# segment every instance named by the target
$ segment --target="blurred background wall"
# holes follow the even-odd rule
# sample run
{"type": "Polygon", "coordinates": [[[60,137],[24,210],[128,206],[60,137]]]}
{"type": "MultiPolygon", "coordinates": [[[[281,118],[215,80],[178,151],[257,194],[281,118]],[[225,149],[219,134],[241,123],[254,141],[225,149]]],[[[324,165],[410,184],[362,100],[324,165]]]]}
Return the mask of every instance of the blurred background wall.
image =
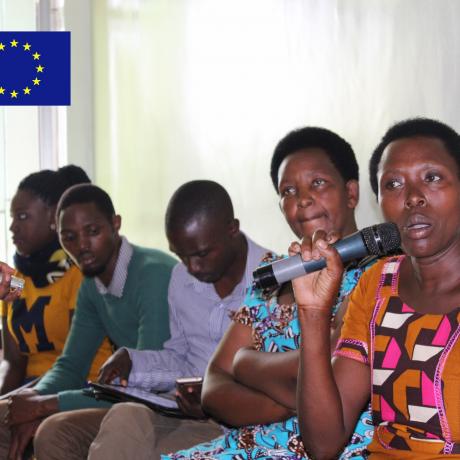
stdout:
{"type": "Polygon", "coordinates": [[[0,26],[2,30],[33,30],[50,17],[49,27],[72,31],[72,106],[60,112],[44,112],[36,108],[0,108],[0,225],[0,258],[12,256],[8,232],[9,201],[20,178],[41,167],[72,162],[85,167],[95,181],[112,195],[117,210],[123,217],[123,232],[135,243],[168,249],[163,230],[163,217],[169,196],[182,182],[203,177],[221,182],[230,192],[243,229],[255,240],[278,251],[285,251],[293,236],[281,216],[276,195],[269,178],[269,162],[275,143],[291,129],[307,125],[323,126],[336,131],[353,145],[361,167],[361,199],[358,211],[358,224],[365,226],[381,220],[368,184],[367,164],[370,153],[390,124],[411,116],[427,116],[440,119],[459,130],[460,32],[457,22],[460,15],[460,2],[454,0],[17,0],[0,0],[0,26]],[[42,141],[51,135],[51,143],[42,141]]]}

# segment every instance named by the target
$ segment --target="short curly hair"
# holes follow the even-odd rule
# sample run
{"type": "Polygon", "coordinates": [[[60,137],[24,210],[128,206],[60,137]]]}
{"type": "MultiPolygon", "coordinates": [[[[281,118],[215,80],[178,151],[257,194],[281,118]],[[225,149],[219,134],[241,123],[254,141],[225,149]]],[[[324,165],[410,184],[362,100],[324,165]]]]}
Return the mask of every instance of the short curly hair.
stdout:
{"type": "Polygon", "coordinates": [[[271,160],[270,173],[272,182],[277,193],[279,192],[278,187],[278,174],[280,166],[284,159],[289,155],[298,151],[311,148],[319,148],[324,150],[333,164],[346,182],[350,180],[359,180],[359,167],[353,150],[350,144],[337,134],[327,129],[319,127],[304,127],[289,132],[285,137],[280,140],[275,149],[271,160]]]}
{"type": "Polygon", "coordinates": [[[96,207],[105,217],[110,223],[115,213],[115,211],[113,203],[109,195],[101,188],[93,184],[86,183],[75,185],[67,189],[62,196],[57,206],[56,216],[56,220],[59,221],[59,216],[62,211],[75,204],[84,204],[93,203],[96,207]]]}
{"type": "Polygon", "coordinates": [[[426,118],[419,117],[400,121],[389,128],[382,138],[380,142],[373,152],[369,164],[369,175],[371,188],[378,199],[378,182],[377,175],[379,166],[384,150],[390,143],[403,138],[422,137],[436,138],[442,141],[447,151],[454,159],[457,163],[460,173],[460,138],[457,132],[448,125],[437,120],[426,118]]]}
{"type": "Polygon", "coordinates": [[[193,180],[182,185],[174,192],[168,203],[165,218],[165,228],[167,234],[179,228],[183,228],[186,223],[197,216],[203,214],[215,220],[218,216],[224,220],[229,222],[234,219],[234,211],[231,199],[225,188],[217,182],[210,180],[193,180]]]}

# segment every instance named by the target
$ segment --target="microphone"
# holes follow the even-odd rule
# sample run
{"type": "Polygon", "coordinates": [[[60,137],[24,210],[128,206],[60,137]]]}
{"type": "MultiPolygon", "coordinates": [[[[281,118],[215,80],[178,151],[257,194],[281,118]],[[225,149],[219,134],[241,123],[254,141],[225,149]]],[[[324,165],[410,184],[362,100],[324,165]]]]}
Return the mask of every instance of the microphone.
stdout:
{"type": "MultiPolygon", "coordinates": [[[[370,255],[382,256],[399,248],[401,241],[399,232],[397,226],[393,223],[383,223],[362,229],[333,244],[343,262],[347,262],[370,255]]],[[[317,260],[303,261],[300,254],[288,258],[280,260],[268,265],[257,268],[253,273],[254,283],[257,288],[270,288],[275,287],[293,279],[315,271],[319,271],[326,266],[326,262],[324,258],[317,260]]]]}

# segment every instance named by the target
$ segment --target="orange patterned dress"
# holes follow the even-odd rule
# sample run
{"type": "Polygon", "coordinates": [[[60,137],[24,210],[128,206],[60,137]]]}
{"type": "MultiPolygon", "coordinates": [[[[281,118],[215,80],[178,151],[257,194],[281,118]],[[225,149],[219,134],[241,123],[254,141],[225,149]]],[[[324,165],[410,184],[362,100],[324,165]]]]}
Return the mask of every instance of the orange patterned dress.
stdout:
{"type": "Polygon", "coordinates": [[[460,307],[447,314],[420,314],[399,298],[399,276],[401,263],[405,255],[381,260],[364,274],[351,297],[340,339],[335,354],[363,362],[371,367],[372,403],[372,417],[375,428],[373,441],[368,448],[373,460],[387,458],[430,459],[445,458],[460,459],[460,307]]]}

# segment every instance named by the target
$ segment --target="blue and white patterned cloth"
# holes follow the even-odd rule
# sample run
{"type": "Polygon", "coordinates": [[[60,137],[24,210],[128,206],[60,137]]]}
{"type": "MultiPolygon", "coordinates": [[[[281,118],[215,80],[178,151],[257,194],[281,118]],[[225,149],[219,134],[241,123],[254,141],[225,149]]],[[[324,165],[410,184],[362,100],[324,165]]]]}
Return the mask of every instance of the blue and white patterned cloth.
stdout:
{"type": "MultiPolygon", "coordinates": [[[[287,420],[266,425],[255,425],[229,430],[222,436],[210,442],[200,444],[192,448],[168,455],[162,455],[162,460],[270,460],[292,460],[308,458],[301,440],[297,416],[287,420]]],[[[296,305],[279,305],[277,301],[278,291],[266,292],[253,288],[248,292],[243,306],[235,316],[234,320],[252,326],[255,345],[258,350],[266,352],[282,352],[298,349],[300,342],[300,330],[296,305]]],[[[362,414],[349,444],[340,456],[341,460],[366,458],[366,446],[372,440],[373,428],[370,413],[367,411],[362,414]]],[[[352,268],[345,272],[338,298],[333,310],[334,316],[344,298],[348,296],[357,283],[361,275],[371,264],[352,268]]],[[[272,263],[276,258],[266,258],[265,263],[272,263]]]]}

